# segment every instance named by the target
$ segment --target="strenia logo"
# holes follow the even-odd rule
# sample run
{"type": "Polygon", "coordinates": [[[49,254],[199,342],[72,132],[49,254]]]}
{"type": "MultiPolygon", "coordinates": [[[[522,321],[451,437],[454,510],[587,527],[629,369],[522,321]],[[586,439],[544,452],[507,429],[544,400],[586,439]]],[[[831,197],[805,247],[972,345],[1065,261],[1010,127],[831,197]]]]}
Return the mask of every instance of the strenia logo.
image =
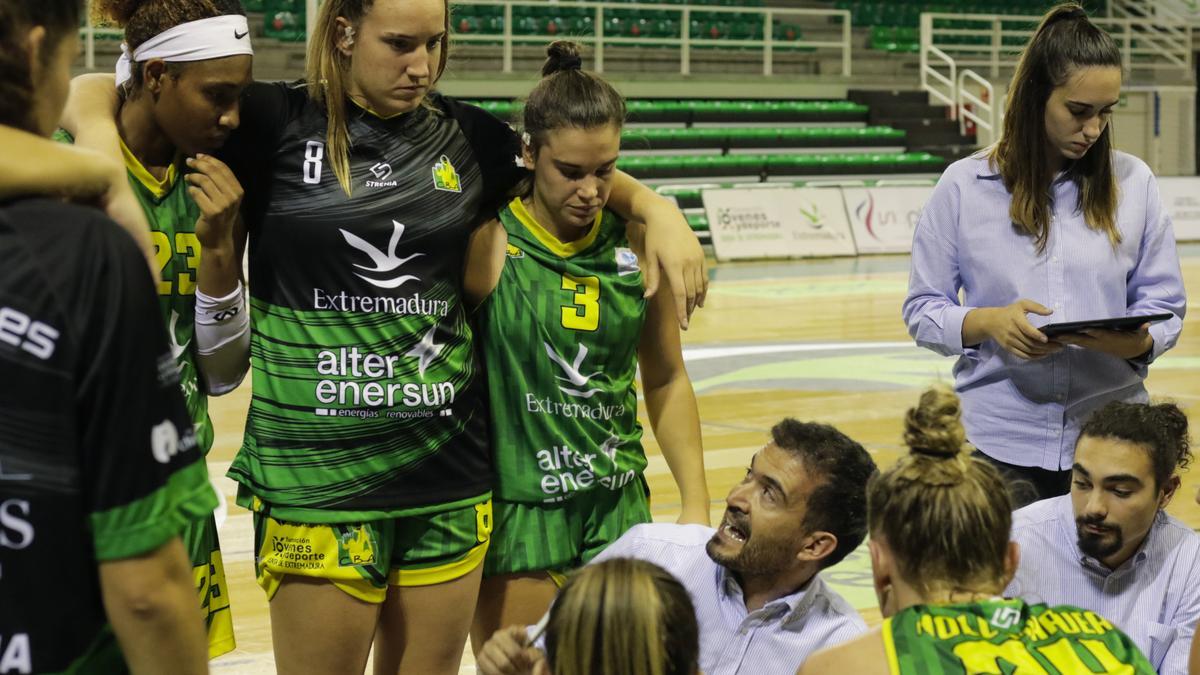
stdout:
{"type": "MultiPolygon", "coordinates": [[[[392,220],[393,232],[389,242],[386,254],[362,238],[344,229],[339,229],[348,244],[352,247],[366,254],[374,265],[370,267],[358,264],[353,266],[376,275],[384,275],[397,271],[402,265],[425,254],[418,253],[401,258],[396,255],[397,248],[405,230],[405,226],[397,221],[392,220]]],[[[355,273],[358,277],[379,288],[394,289],[410,281],[420,281],[420,278],[414,275],[403,274],[382,278],[376,278],[359,273],[355,273]]]]}
{"type": "Polygon", "coordinates": [[[378,181],[386,181],[388,177],[392,174],[392,169],[390,165],[386,163],[380,162],[370,168],[371,173],[375,176],[378,181]]]}
{"type": "Polygon", "coordinates": [[[598,388],[583,390],[588,384],[591,378],[597,375],[599,371],[585,376],[580,371],[580,367],[588,352],[586,345],[580,343],[578,351],[573,363],[569,363],[555,351],[552,346],[544,342],[545,349],[550,359],[565,373],[566,377],[557,376],[557,379],[570,383],[572,387],[559,386],[560,391],[570,396],[580,398],[590,398],[602,390],[598,388]]]}

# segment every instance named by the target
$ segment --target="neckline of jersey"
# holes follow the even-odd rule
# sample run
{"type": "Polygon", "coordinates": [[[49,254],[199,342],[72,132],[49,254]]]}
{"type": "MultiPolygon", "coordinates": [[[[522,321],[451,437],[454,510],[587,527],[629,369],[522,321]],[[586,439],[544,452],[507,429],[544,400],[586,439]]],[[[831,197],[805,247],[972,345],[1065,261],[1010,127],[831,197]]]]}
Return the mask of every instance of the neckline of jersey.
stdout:
{"type": "Polygon", "coordinates": [[[603,215],[603,209],[598,211],[591,227],[585,236],[572,242],[565,243],[561,241],[541,225],[525,206],[521,198],[517,197],[510,202],[509,209],[517,219],[542,245],[558,256],[564,258],[569,258],[587,249],[595,242],[600,230],[600,225],[603,215]]]}
{"type": "Polygon", "coordinates": [[[421,120],[424,116],[417,113],[427,110],[423,104],[410,111],[397,113],[385,116],[364,105],[352,97],[347,95],[347,100],[362,112],[382,122],[394,122],[406,126],[421,120]]]}
{"type": "Polygon", "coordinates": [[[172,188],[177,177],[176,166],[178,157],[168,166],[166,174],[163,180],[156,179],[127,146],[123,139],[119,139],[125,166],[130,174],[149,191],[157,199],[162,199],[172,188]]]}

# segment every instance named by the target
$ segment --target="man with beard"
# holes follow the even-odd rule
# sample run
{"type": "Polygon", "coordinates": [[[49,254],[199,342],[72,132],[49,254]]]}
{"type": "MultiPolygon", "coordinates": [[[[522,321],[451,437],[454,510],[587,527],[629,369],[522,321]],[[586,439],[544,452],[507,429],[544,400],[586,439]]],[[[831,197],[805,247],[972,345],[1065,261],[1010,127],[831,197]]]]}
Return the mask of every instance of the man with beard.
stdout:
{"type": "MultiPolygon", "coordinates": [[[[864,541],[866,533],[866,483],[877,467],[864,448],[831,426],[786,419],[771,429],[772,441],[755,455],[744,479],[729,492],[725,514],[717,530],[703,526],[654,523],[635,526],[591,562],[621,557],[640,559],[657,564],[676,576],[692,597],[700,630],[700,669],[707,675],[794,673],[810,653],[863,634],[867,628],[858,613],[820,578],[817,572],[840,561],[864,541]]],[[[530,645],[525,627],[511,627],[497,632],[478,655],[478,666],[483,675],[513,675],[530,672],[539,655],[530,645]]]]}
{"type": "Polygon", "coordinates": [[[1021,556],[1018,573],[1004,595],[1051,604],[1071,604],[1099,613],[1123,629],[1162,674],[1185,675],[1189,652],[1200,611],[1200,535],[1164,511],[1181,483],[1178,473],[1191,462],[1186,415],[1174,404],[1147,405],[1113,402],[1098,410],[1084,425],[1075,449],[1071,494],[1035,503],[1015,512],[1012,537],[1020,546],[1021,556]]]}

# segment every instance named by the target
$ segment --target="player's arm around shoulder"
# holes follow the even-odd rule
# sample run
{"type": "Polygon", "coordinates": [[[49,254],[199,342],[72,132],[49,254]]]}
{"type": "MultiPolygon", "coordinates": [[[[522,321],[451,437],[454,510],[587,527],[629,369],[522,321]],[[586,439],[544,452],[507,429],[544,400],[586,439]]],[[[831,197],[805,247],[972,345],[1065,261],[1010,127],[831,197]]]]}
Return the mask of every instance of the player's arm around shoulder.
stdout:
{"type": "Polygon", "coordinates": [[[491,294],[498,284],[505,262],[505,255],[508,239],[506,230],[498,219],[493,219],[476,228],[471,235],[468,243],[463,282],[464,296],[469,306],[473,309],[479,307],[491,294]]]}
{"type": "MultiPolygon", "coordinates": [[[[650,298],[638,350],[638,360],[648,415],[664,456],[680,491],[681,513],[677,523],[710,525],[709,496],[704,468],[702,438],[697,404],[692,384],[684,363],[674,293],[657,293],[650,298]]],[[[638,235],[636,224],[627,225],[627,236],[641,263],[645,265],[643,241],[638,235]]]]}
{"type": "Polygon", "coordinates": [[[207,672],[207,644],[204,626],[199,614],[190,565],[181,539],[177,535],[159,547],[141,555],[99,563],[99,577],[105,610],[132,674],[170,672],[185,675],[207,672]]]}
{"type": "Polygon", "coordinates": [[[821,650],[808,658],[798,671],[796,675],[837,675],[843,673],[853,673],[857,675],[897,675],[891,673],[883,637],[881,630],[877,628],[866,634],[841,644],[821,650]]]}

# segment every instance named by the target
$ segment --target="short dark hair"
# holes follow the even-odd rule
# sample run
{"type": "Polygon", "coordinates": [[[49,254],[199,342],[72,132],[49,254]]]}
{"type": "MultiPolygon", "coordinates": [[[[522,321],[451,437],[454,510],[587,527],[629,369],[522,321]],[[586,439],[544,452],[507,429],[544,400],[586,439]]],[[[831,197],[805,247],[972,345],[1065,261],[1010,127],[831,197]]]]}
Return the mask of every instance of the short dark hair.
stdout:
{"type": "Polygon", "coordinates": [[[806,470],[821,481],[809,496],[803,527],[809,531],[826,531],[835,535],[838,543],[833,553],[821,561],[822,569],[837,564],[862,543],[867,535],[867,515],[866,488],[869,478],[877,472],[877,466],[863,446],[829,425],[786,418],[771,429],[773,443],[801,460],[806,470]]]}
{"type": "Polygon", "coordinates": [[[1083,426],[1080,435],[1095,438],[1110,438],[1143,446],[1149,451],[1155,477],[1156,489],[1161,488],[1171,477],[1176,470],[1185,470],[1192,461],[1188,431],[1188,420],[1184,412],[1174,403],[1149,404],[1114,401],[1095,411],[1083,426]]]}
{"type": "Polygon", "coordinates": [[[34,102],[34,84],[31,79],[31,70],[25,47],[25,32],[36,26],[45,27],[46,35],[41,52],[43,64],[47,63],[54,50],[69,33],[78,30],[84,0],[0,0],[0,123],[30,131],[36,128],[31,116],[34,102]]]}

